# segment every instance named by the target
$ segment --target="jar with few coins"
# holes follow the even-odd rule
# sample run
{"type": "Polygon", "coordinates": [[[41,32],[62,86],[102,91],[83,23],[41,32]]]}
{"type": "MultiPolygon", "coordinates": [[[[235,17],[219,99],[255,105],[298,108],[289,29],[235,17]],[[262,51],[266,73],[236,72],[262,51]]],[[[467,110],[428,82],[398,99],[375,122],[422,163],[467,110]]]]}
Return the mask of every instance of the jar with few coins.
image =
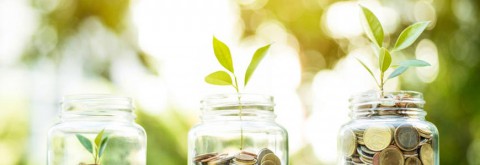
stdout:
{"type": "Polygon", "coordinates": [[[135,123],[134,105],[132,99],[125,97],[109,95],[72,95],[64,97],[61,106],[58,123],[51,127],[48,134],[48,165],[142,165],[146,165],[146,151],[147,139],[145,130],[139,125],[135,123]]]}
{"type": "Polygon", "coordinates": [[[201,101],[202,105],[200,119],[200,123],[195,126],[189,131],[188,142],[188,165],[205,165],[209,164],[222,165],[288,165],[288,138],[287,131],[281,126],[275,122],[274,105],[273,97],[269,96],[253,94],[222,94],[207,97],[201,101]]]}
{"type": "Polygon", "coordinates": [[[425,120],[426,113],[423,108],[425,103],[422,93],[411,91],[387,92],[372,92],[358,94],[350,98],[350,113],[351,121],[342,126],[339,132],[338,140],[339,164],[363,164],[386,165],[439,165],[439,138],[438,131],[435,125],[425,120]]]}

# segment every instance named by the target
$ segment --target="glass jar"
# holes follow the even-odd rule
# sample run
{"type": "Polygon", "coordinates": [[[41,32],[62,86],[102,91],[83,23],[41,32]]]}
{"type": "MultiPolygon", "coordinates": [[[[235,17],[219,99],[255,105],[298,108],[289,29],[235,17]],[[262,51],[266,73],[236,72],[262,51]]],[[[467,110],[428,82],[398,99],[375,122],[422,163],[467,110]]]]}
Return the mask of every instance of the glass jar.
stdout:
{"type": "Polygon", "coordinates": [[[202,106],[201,123],[195,126],[189,131],[188,144],[189,151],[188,156],[189,160],[187,164],[192,165],[214,164],[219,165],[246,165],[261,164],[265,162],[275,165],[288,165],[288,138],[287,131],[281,126],[275,122],[274,106],[273,97],[264,95],[246,94],[228,94],[226,95],[214,95],[206,98],[201,101],[202,106]]]}
{"type": "Polygon", "coordinates": [[[439,140],[437,128],[431,123],[425,120],[426,113],[423,109],[425,103],[422,93],[410,91],[401,91],[399,92],[367,92],[351,97],[350,102],[350,116],[352,120],[346,124],[340,129],[338,141],[339,159],[339,164],[379,164],[398,165],[408,164],[439,165],[439,140]]]}
{"type": "Polygon", "coordinates": [[[60,121],[50,129],[48,137],[48,165],[98,165],[102,164],[111,165],[146,165],[146,134],[143,128],[134,122],[135,119],[133,102],[130,98],[105,95],[76,95],[74,96],[68,96],[64,98],[60,115],[60,121]]]}

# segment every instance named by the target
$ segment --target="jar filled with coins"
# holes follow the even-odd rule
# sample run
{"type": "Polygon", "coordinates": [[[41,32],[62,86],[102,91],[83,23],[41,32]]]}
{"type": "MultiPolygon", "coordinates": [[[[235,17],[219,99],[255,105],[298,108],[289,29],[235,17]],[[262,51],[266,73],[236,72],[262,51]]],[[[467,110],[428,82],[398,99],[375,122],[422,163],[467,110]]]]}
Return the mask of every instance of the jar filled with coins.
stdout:
{"type": "Polygon", "coordinates": [[[188,143],[189,152],[188,154],[188,165],[288,165],[288,136],[286,130],[281,126],[275,122],[274,106],[273,97],[264,95],[246,94],[227,94],[225,95],[213,95],[202,100],[201,123],[193,127],[189,132],[188,143]]]}
{"type": "Polygon", "coordinates": [[[48,136],[48,165],[116,165],[126,164],[135,165],[146,165],[146,144],[147,142],[145,130],[139,125],[135,123],[135,119],[133,102],[130,98],[108,95],[72,95],[64,98],[59,116],[59,122],[50,129],[48,136]]]}
{"type": "Polygon", "coordinates": [[[339,164],[350,164],[407,165],[439,165],[439,145],[437,128],[431,123],[425,120],[426,113],[423,109],[425,103],[422,93],[410,91],[401,91],[399,92],[367,92],[353,96],[350,100],[350,113],[351,121],[343,125],[339,133],[338,143],[339,157],[339,164]]]}

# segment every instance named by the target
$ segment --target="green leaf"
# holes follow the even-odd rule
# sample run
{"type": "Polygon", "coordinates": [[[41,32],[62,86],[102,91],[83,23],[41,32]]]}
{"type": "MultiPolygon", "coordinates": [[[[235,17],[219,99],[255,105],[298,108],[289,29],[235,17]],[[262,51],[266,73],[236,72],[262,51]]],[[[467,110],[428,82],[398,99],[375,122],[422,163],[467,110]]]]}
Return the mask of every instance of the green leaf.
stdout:
{"type": "Polygon", "coordinates": [[[383,46],[380,51],[379,62],[379,66],[382,72],[384,72],[390,67],[392,59],[391,58],[390,52],[386,49],[383,46]]]}
{"type": "Polygon", "coordinates": [[[245,78],[244,85],[245,87],[247,85],[251,77],[259,64],[263,58],[264,58],[268,51],[271,45],[270,44],[256,50],[256,51],[253,56],[245,74],[245,78]]]}
{"type": "Polygon", "coordinates": [[[104,129],[99,133],[98,133],[95,139],[95,143],[96,147],[99,147],[100,145],[100,143],[102,139],[104,133],[104,129]]]}
{"type": "Polygon", "coordinates": [[[432,66],[429,63],[422,60],[418,60],[414,59],[415,60],[409,60],[403,61],[399,64],[402,66],[413,67],[419,67],[432,66]]]}
{"type": "Polygon", "coordinates": [[[215,55],[220,64],[226,69],[233,73],[234,73],[234,71],[232,59],[230,51],[227,45],[222,42],[215,37],[213,37],[213,46],[215,55]]]}
{"type": "Polygon", "coordinates": [[[79,141],[83,146],[83,147],[91,153],[93,154],[93,151],[92,144],[89,139],[79,134],[76,134],[76,136],[79,141]]]}
{"type": "Polygon", "coordinates": [[[372,70],[368,68],[365,63],[363,63],[360,59],[356,58],[355,58],[369,73],[373,78],[377,84],[378,85],[377,79],[375,77],[372,71],[370,71],[372,70]]]}
{"type": "Polygon", "coordinates": [[[361,6],[360,6],[362,10],[363,15],[362,13],[364,19],[362,19],[362,25],[367,36],[370,40],[376,44],[379,48],[383,46],[382,45],[384,37],[384,32],[381,24],[378,19],[368,8],[361,6]]]}
{"type": "Polygon", "coordinates": [[[396,77],[405,72],[408,68],[407,66],[400,66],[394,70],[388,77],[388,79],[390,79],[396,77]]]}
{"type": "Polygon", "coordinates": [[[98,157],[100,158],[102,155],[105,149],[109,139],[110,138],[106,137],[101,141],[98,153],[99,154],[98,157]]]}
{"type": "Polygon", "coordinates": [[[393,50],[396,51],[404,49],[408,47],[414,43],[414,42],[421,34],[426,28],[430,22],[428,21],[424,22],[419,22],[411,25],[402,31],[398,38],[396,42],[393,50]]]}
{"type": "Polygon", "coordinates": [[[210,84],[217,85],[233,85],[231,75],[224,71],[217,71],[215,72],[214,72],[205,77],[205,81],[210,84]]]}

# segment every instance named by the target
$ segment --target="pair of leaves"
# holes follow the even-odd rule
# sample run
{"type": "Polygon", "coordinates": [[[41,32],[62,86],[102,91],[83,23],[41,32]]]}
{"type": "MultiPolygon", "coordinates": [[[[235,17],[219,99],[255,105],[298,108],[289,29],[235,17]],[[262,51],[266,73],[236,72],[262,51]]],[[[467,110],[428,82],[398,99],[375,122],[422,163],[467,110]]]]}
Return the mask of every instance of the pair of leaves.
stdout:
{"type": "MultiPolygon", "coordinates": [[[[233,83],[231,75],[232,74],[236,77],[234,71],[232,59],[230,51],[227,45],[222,42],[214,37],[213,40],[213,46],[215,55],[218,61],[224,68],[228,70],[231,74],[225,71],[217,71],[210,74],[205,78],[205,82],[215,85],[231,85],[238,90],[238,85],[236,81],[233,83]]],[[[246,86],[251,78],[251,77],[261,61],[267,53],[270,45],[265,46],[260,48],[256,50],[246,71],[245,75],[244,86],[246,86]]]]}
{"type": "MultiPolygon", "coordinates": [[[[102,130],[96,137],[94,141],[95,147],[95,153],[97,153],[97,157],[100,158],[104,152],[105,149],[108,142],[108,136],[103,137],[104,133],[104,130],[102,130]]],[[[94,154],[93,145],[91,141],[89,139],[82,135],[78,134],[76,134],[76,136],[79,141],[86,150],[92,154],[94,154]]]]}
{"type": "Polygon", "coordinates": [[[388,79],[390,79],[398,76],[403,73],[410,67],[421,67],[430,66],[430,64],[422,60],[405,60],[407,61],[402,61],[399,65],[388,77],[388,79]]]}
{"type": "MultiPolygon", "coordinates": [[[[396,67],[396,68],[388,77],[387,79],[395,78],[396,77],[403,73],[410,67],[421,67],[430,66],[430,64],[422,60],[407,60],[400,63],[400,65],[394,67],[396,67]]],[[[356,59],[369,73],[374,79],[377,84],[378,85],[379,85],[377,80],[371,69],[369,69],[367,65],[360,60],[358,59],[356,59]]],[[[382,66],[382,70],[384,69],[383,67],[387,65],[379,65],[382,66]]],[[[388,63],[387,61],[386,63],[388,63]]],[[[388,65],[390,65],[389,63],[388,65]]],[[[386,69],[385,70],[386,72],[386,69]]]]}
{"type": "MultiPolygon", "coordinates": [[[[378,48],[381,48],[383,43],[384,37],[384,32],[381,24],[378,18],[366,7],[360,6],[362,11],[362,25],[367,36],[371,41],[375,43],[378,48]]],[[[416,39],[420,36],[425,29],[426,29],[430,22],[426,21],[424,22],[419,22],[411,25],[402,31],[397,39],[397,40],[393,49],[394,51],[398,51],[406,48],[413,44],[416,39]]]]}
{"type": "MultiPolygon", "coordinates": [[[[361,61],[357,59],[361,65],[365,68],[374,79],[378,86],[383,90],[383,85],[386,80],[384,82],[383,76],[386,71],[391,67],[392,59],[390,51],[382,46],[384,37],[384,34],[382,26],[377,17],[367,8],[360,6],[362,13],[363,18],[362,25],[367,36],[379,49],[379,57],[378,61],[379,67],[381,74],[380,84],[379,84],[372,71],[361,61]]],[[[394,46],[393,51],[398,51],[406,48],[413,44],[430,23],[428,22],[420,22],[413,24],[409,26],[401,32],[394,46]]],[[[406,71],[410,67],[418,67],[429,66],[430,64],[424,61],[420,60],[408,60],[400,63],[392,73],[388,76],[387,80],[398,76],[406,71]]]]}

